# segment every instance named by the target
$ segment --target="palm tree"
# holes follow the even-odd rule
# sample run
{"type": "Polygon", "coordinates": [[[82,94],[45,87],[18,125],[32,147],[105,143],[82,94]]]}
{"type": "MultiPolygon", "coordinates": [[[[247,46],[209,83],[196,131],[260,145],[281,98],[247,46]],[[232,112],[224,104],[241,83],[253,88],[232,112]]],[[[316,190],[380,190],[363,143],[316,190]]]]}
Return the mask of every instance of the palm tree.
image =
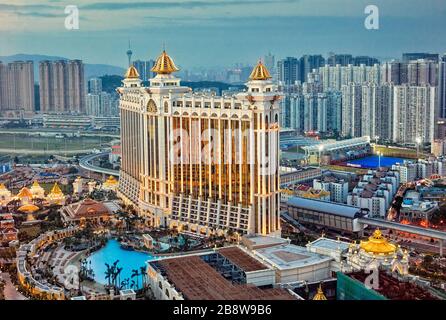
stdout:
{"type": "Polygon", "coordinates": [[[136,277],[136,281],[137,287],[139,283],[138,279],[140,274],[139,271],[140,270],[134,269],[133,268],[131,277],[132,279],[136,277]]]}
{"type": "Polygon", "coordinates": [[[142,266],[141,268],[140,266],[140,273],[142,277],[142,283],[144,290],[146,287],[146,267],[142,266]]]}

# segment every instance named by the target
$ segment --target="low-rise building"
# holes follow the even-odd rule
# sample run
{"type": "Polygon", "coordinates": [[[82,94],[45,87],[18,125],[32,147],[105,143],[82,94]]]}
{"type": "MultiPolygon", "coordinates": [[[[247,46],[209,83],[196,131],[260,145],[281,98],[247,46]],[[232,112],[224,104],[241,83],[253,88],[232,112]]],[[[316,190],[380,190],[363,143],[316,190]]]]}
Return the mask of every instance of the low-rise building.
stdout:
{"type": "Polygon", "coordinates": [[[292,197],[300,197],[312,199],[316,199],[324,201],[330,201],[330,192],[323,190],[312,188],[308,186],[299,184],[293,184],[281,189],[281,202],[285,203],[292,197]]]}
{"type": "Polygon", "coordinates": [[[293,300],[297,298],[288,290],[279,288],[270,288],[262,289],[258,287],[275,285],[276,272],[240,247],[228,247],[211,251],[164,259],[148,262],[147,270],[149,283],[156,299],[161,300],[260,300],[264,299],[273,300],[293,300]]]}
{"type": "Polygon", "coordinates": [[[294,219],[303,224],[307,224],[351,234],[360,232],[364,229],[356,219],[367,216],[368,212],[360,208],[353,206],[316,200],[297,197],[292,197],[287,203],[289,216],[294,219]]]}
{"type": "Polygon", "coordinates": [[[62,219],[66,223],[75,223],[84,224],[85,222],[100,223],[108,221],[112,217],[112,212],[109,207],[97,201],[90,199],[86,199],[79,202],[65,206],[61,212],[62,219]]]}
{"type": "Polygon", "coordinates": [[[325,176],[320,179],[313,179],[313,188],[319,190],[323,190],[330,193],[330,201],[340,203],[346,203],[348,194],[349,186],[349,182],[343,179],[339,179],[333,176],[325,176]]]}

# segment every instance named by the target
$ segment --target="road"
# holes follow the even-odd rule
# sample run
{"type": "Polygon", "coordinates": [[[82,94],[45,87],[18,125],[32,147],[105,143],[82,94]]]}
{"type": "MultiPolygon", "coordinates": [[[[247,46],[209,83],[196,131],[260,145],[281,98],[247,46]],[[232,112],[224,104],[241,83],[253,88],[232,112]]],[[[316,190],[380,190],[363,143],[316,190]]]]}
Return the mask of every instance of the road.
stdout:
{"type": "Polygon", "coordinates": [[[110,155],[109,154],[109,152],[102,152],[104,153],[91,154],[80,159],[79,162],[79,166],[84,169],[87,170],[103,174],[111,175],[119,177],[119,171],[117,170],[108,169],[99,167],[92,164],[91,163],[94,159],[106,156],[110,155]]]}
{"type": "Polygon", "coordinates": [[[5,300],[28,300],[28,298],[27,298],[20,293],[12,283],[10,277],[11,276],[7,273],[0,273],[0,278],[4,279],[5,281],[5,286],[4,290],[5,300]]]}

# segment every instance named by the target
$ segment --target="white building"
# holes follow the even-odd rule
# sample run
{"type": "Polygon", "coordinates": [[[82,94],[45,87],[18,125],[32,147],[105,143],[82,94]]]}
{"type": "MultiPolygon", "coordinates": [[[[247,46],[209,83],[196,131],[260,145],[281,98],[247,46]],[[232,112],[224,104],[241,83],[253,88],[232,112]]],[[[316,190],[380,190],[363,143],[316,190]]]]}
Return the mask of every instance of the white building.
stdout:
{"type": "Polygon", "coordinates": [[[313,188],[318,190],[322,190],[330,192],[330,201],[340,203],[347,203],[348,190],[349,186],[349,182],[342,179],[338,179],[330,177],[325,177],[322,179],[313,179],[313,188]]]}
{"type": "Polygon", "coordinates": [[[370,170],[367,174],[363,176],[351,193],[347,197],[347,204],[360,208],[369,210],[369,217],[379,217],[383,218],[386,217],[386,213],[396,192],[400,182],[399,173],[395,171],[378,171],[370,170]]]}
{"type": "Polygon", "coordinates": [[[279,101],[281,97],[264,65],[260,62],[254,69],[247,84],[248,90],[231,97],[220,97],[195,93],[189,88],[180,85],[180,79],[172,74],[178,70],[170,57],[163,51],[152,70],[158,74],[151,79],[149,88],[143,87],[138,73],[134,67],[129,68],[122,86],[118,90],[120,96],[122,161],[118,194],[124,201],[133,205],[150,225],[165,226],[202,234],[223,233],[229,230],[240,233],[280,234],[279,147],[279,101]]]}
{"type": "Polygon", "coordinates": [[[437,100],[437,91],[436,87],[430,86],[416,86],[403,85],[394,87],[393,118],[393,141],[397,143],[409,144],[416,145],[418,138],[423,143],[429,143],[434,139],[435,108],[437,100]]]}

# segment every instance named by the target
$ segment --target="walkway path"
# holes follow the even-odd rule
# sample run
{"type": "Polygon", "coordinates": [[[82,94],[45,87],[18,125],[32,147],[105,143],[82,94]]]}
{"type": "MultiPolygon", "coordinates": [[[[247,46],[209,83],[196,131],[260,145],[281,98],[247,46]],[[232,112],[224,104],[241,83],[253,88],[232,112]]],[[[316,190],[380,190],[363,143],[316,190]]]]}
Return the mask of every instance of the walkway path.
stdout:
{"type": "Polygon", "coordinates": [[[29,299],[24,296],[21,293],[15,289],[17,288],[12,284],[9,273],[0,273],[0,278],[3,278],[5,281],[5,286],[4,290],[5,300],[27,300],[29,299]]]}

